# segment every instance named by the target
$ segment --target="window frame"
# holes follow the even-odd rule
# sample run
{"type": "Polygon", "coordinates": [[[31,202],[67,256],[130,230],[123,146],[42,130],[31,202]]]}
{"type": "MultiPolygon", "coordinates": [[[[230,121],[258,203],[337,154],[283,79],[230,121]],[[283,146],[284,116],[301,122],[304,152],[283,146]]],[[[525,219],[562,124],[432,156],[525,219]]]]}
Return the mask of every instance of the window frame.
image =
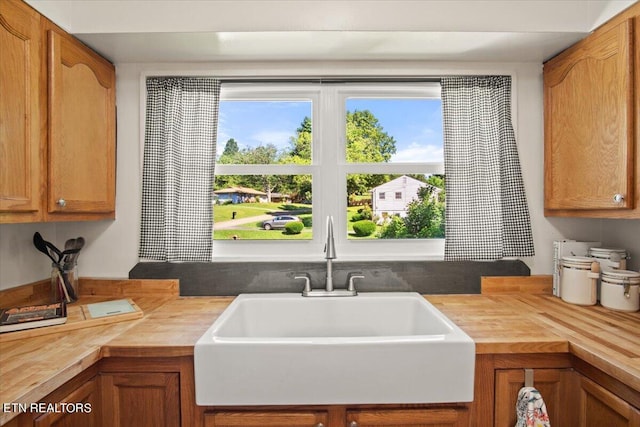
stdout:
{"type": "Polygon", "coordinates": [[[312,100],[312,165],[241,165],[215,164],[215,175],[288,174],[307,174],[312,176],[313,210],[314,219],[311,240],[213,240],[213,261],[269,261],[286,259],[306,261],[323,259],[323,250],[326,237],[325,218],[333,215],[336,248],[339,260],[442,260],[444,255],[444,239],[390,239],[358,240],[348,239],[346,216],[347,200],[346,185],[347,175],[355,173],[382,174],[416,174],[423,173],[444,174],[444,163],[436,162],[394,163],[346,163],[346,102],[348,98],[440,98],[440,85],[436,82],[412,83],[335,83],[329,84],[282,82],[228,83],[222,82],[220,100],[312,100]]]}

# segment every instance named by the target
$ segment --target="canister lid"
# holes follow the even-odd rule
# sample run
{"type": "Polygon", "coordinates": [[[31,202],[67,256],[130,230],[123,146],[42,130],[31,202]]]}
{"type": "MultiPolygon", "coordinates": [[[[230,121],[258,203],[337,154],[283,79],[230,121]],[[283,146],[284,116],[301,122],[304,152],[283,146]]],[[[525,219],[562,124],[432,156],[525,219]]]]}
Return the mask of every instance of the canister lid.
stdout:
{"type": "Polygon", "coordinates": [[[589,263],[589,264],[594,261],[593,258],[581,256],[563,256],[561,261],[566,261],[576,263],[589,263]]]}
{"type": "Polygon", "coordinates": [[[607,269],[602,272],[603,277],[604,276],[608,276],[614,278],[640,278],[640,272],[637,272],[629,270],[628,270],[607,269]]]}
{"type": "Polygon", "coordinates": [[[589,254],[594,257],[603,258],[607,258],[607,259],[612,257],[622,259],[627,259],[627,253],[625,249],[619,248],[608,248],[594,247],[589,249],[589,254]]]}
{"type": "Polygon", "coordinates": [[[640,284],[640,273],[635,271],[625,270],[608,269],[602,271],[601,279],[604,282],[615,284],[640,284]]]}
{"type": "Polygon", "coordinates": [[[583,269],[591,269],[591,265],[595,260],[592,258],[580,256],[562,256],[562,265],[566,267],[578,268],[583,269]]]}

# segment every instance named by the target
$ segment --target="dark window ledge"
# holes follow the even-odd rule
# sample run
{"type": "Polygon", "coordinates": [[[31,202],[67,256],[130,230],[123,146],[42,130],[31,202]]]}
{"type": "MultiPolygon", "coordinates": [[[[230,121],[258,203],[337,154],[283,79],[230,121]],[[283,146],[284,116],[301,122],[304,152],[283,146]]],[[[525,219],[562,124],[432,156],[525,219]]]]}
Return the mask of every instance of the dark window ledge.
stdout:
{"type": "MultiPolygon", "coordinates": [[[[233,296],[242,293],[267,293],[298,292],[302,290],[303,285],[302,281],[293,279],[296,273],[305,272],[310,274],[313,288],[320,288],[324,286],[326,272],[324,262],[235,262],[189,263],[145,262],[136,265],[129,273],[130,279],[180,279],[180,294],[184,296],[233,296]]],[[[530,276],[530,270],[524,262],[517,260],[488,262],[468,261],[426,261],[334,262],[334,287],[339,288],[345,286],[348,272],[364,272],[365,279],[358,282],[357,289],[362,292],[387,291],[413,291],[423,294],[480,294],[480,282],[482,276],[530,276]]]]}

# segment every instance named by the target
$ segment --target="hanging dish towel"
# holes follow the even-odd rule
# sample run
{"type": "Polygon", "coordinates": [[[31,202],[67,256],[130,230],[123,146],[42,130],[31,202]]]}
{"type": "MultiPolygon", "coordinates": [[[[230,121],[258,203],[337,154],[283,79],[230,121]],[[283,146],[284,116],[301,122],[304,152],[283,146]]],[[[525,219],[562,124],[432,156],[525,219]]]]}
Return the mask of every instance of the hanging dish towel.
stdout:
{"type": "Polygon", "coordinates": [[[524,387],[519,390],[516,406],[517,414],[517,422],[515,427],[550,427],[549,417],[547,411],[546,406],[539,391],[532,387],[524,387]]]}

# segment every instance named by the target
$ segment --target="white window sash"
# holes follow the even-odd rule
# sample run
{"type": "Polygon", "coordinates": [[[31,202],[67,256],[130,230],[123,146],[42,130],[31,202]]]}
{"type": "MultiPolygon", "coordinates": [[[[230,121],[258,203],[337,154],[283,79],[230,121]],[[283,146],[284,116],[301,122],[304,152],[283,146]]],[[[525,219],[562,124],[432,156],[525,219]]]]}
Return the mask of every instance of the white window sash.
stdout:
{"type": "Polygon", "coordinates": [[[407,260],[444,259],[444,239],[396,239],[348,240],[347,235],[346,202],[347,198],[346,183],[347,175],[355,173],[378,174],[444,174],[444,163],[346,163],[346,100],[351,97],[364,98],[440,98],[440,87],[438,83],[416,84],[395,83],[389,84],[333,84],[329,85],[307,84],[277,84],[244,83],[222,85],[221,100],[311,100],[313,132],[312,165],[216,165],[216,175],[284,174],[288,175],[303,174],[312,176],[313,211],[313,238],[309,240],[267,240],[235,241],[213,240],[213,261],[228,261],[321,260],[326,237],[325,218],[330,214],[334,219],[334,235],[339,260],[407,260]]]}

